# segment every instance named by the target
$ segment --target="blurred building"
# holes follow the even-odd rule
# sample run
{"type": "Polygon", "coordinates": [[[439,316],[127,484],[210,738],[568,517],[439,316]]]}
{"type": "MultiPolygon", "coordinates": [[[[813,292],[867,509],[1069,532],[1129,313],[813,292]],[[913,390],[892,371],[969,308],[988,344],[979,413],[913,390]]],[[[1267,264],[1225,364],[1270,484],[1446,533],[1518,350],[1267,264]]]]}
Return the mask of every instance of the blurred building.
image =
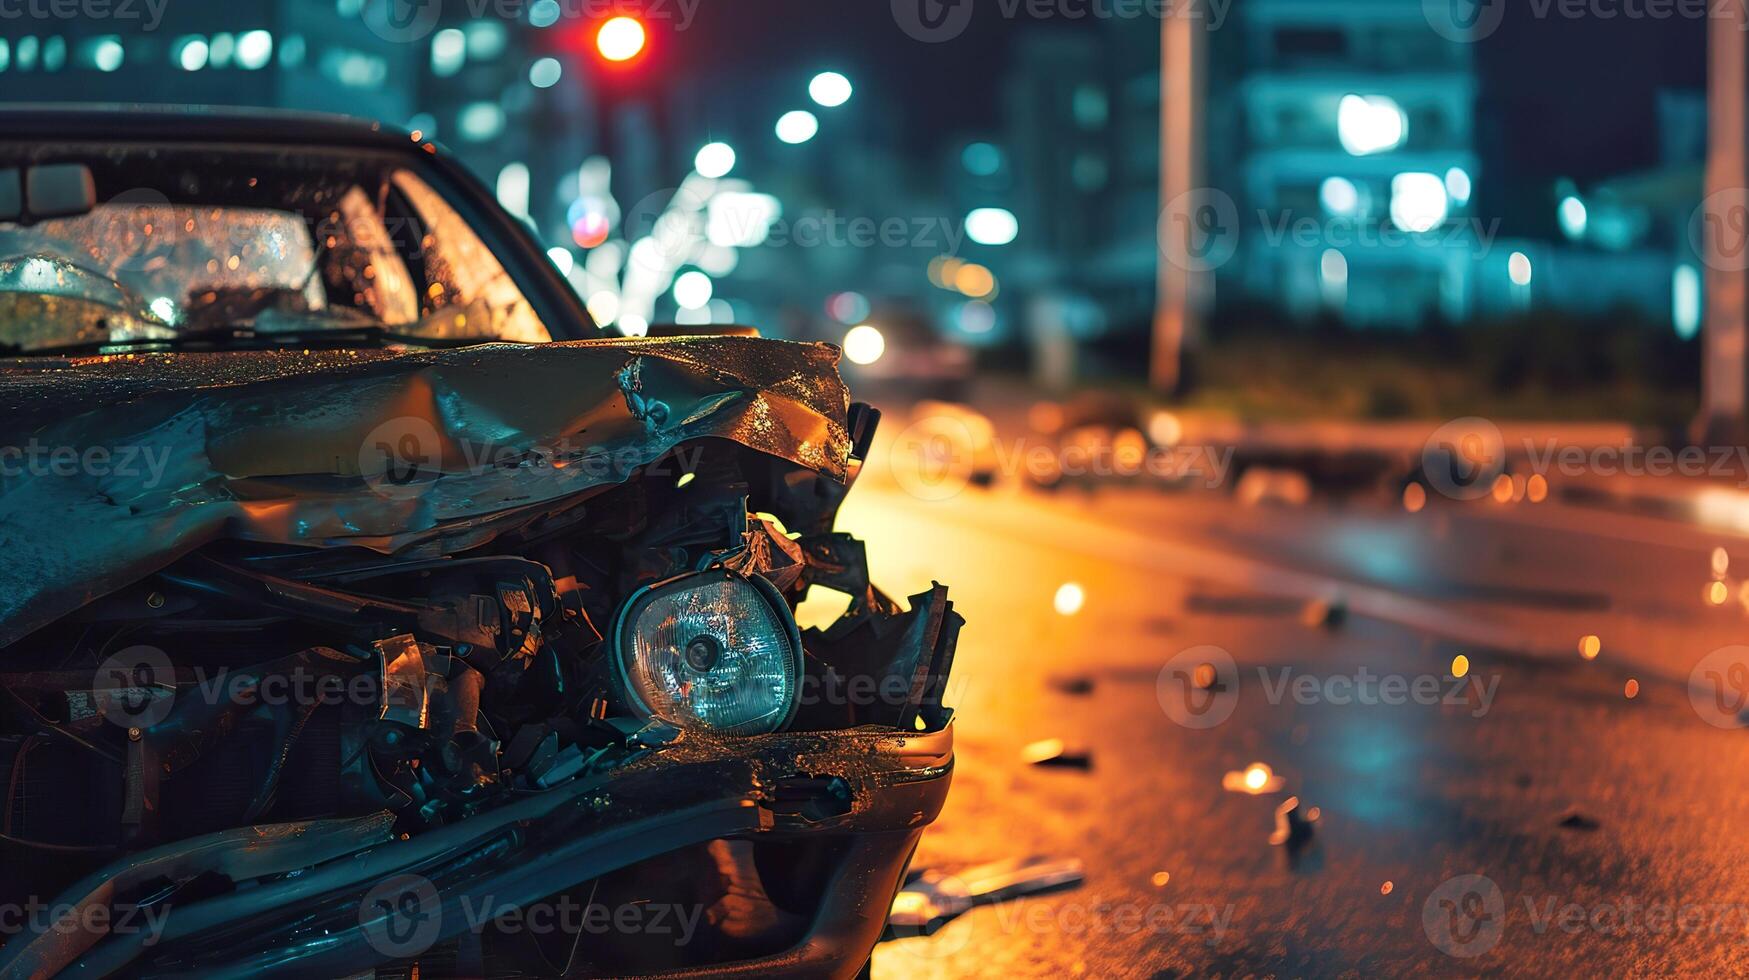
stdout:
{"type": "Polygon", "coordinates": [[[51,17],[55,4],[27,6],[25,16],[0,19],[0,90],[9,101],[153,102],[167,104],[289,106],[404,122],[417,102],[416,45],[389,41],[365,28],[360,0],[329,0],[276,3],[269,0],[181,0],[156,6],[142,3],[105,5],[108,16],[51,17]]]}
{"type": "Polygon", "coordinates": [[[1022,234],[1000,252],[972,254],[995,270],[1003,286],[1000,305],[1006,321],[1019,325],[1009,334],[1029,340],[1036,356],[1061,362],[1079,342],[1143,330],[1151,313],[1159,249],[1157,237],[1160,85],[1158,23],[1152,20],[1104,20],[1082,31],[1045,27],[1019,33],[1002,87],[1003,108],[999,129],[970,138],[955,147],[953,189],[962,207],[998,205],[1013,210],[1022,234]]]}
{"type": "Polygon", "coordinates": [[[1395,0],[1253,0],[1236,8],[1239,29],[1219,54],[1243,66],[1242,75],[1211,93],[1209,116],[1237,119],[1240,125],[1211,131],[1209,153],[1212,182],[1235,201],[1241,224],[1236,257],[1216,274],[1222,289],[1271,302],[1293,315],[1308,316],[1326,310],[1355,324],[1410,326],[1434,314],[1461,321],[1473,311],[1475,279],[1491,230],[1471,206],[1479,173],[1473,122],[1477,85],[1470,44],[1452,41],[1430,30],[1421,4],[1395,0]]]}
{"type": "MultiPolygon", "coordinates": [[[[1665,162],[1661,170],[1582,190],[1565,181],[1525,193],[1486,195],[1487,182],[1513,179],[1501,166],[1490,168],[1478,142],[1476,105],[1483,85],[1472,45],[1431,30],[1421,3],[1400,0],[1251,0],[1231,7],[1229,23],[1208,35],[1204,153],[1209,197],[1237,226],[1209,229],[1228,245],[1213,257],[1216,307],[1300,321],[1329,316],[1359,327],[1411,329],[1434,318],[1458,323],[1543,306],[1590,314],[1622,307],[1691,324],[1695,275],[1685,224],[1695,204],[1706,114],[1699,98],[1668,93],[1660,102],[1658,135],[1665,162]],[[1506,238],[1498,202],[1529,199],[1548,209],[1547,236],[1506,238]]],[[[1001,132],[984,137],[1004,169],[990,176],[960,172],[957,185],[1008,199],[1026,233],[1005,261],[1013,286],[1049,301],[1040,308],[1082,339],[1112,333],[1146,335],[1158,263],[1160,54],[1157,25],[1107,19],[1080,30],[1039,30],[1020,34],[1004,85],[1007,108],[1001,132]]]]}

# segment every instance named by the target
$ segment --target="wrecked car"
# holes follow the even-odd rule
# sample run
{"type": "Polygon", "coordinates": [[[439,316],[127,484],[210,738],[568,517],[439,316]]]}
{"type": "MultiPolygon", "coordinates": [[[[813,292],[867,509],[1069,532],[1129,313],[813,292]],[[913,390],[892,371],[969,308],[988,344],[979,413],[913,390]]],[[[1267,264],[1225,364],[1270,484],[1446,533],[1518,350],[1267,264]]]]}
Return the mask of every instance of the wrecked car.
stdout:
{"type": "Polygon", "coordinates": [[[864,972],[921,831],[941,810],[953,767],[951,710],[942,703],[961,621],[942,586],[898,602],[870,583],[863,543],[833,526],[880,416],[847,396],[834,348],[744,335],[606,337],[524,227],[431,143],[370,125],[327,119],[60,109],[0,116],[0,613],[0,976],[854,976],[864,972]],[[827,627],[799,630],[794,608],[814,588],[848,594],[848,611],[827,627]]]}

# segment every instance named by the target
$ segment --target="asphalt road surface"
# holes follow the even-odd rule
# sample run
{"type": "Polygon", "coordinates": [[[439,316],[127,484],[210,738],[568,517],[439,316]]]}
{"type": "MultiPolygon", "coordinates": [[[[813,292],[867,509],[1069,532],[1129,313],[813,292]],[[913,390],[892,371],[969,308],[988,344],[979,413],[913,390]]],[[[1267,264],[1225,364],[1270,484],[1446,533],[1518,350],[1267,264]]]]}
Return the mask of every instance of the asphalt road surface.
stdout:
{"type": "Polygon", "coordinates": [[[949,871],[1024,854],[1083,860],[1086,880],[1077,888],[975,909],[930,936],[885,943],[875,954],[875,977],[995,976],[1740,975],[1749,972],[1748,734],[1730,726],[1749,686],[1746,610],[1732,566],[1749,573],[1749,542],[1662,521],[1552,504],[1434,501],[1416,514],[1385,498],[1245,507],[1225,493],[1120,489],[1040,495],[1004,485],[926,501],[900,488],[877,456],[844,511],[844,524],[867,540],[877,581],[898,596],[944,581],[967,621],[956,670],[959,762],[947,811],[925,837],[914,866],[949,871]],[[1278,806],[1293,796],[1319,817],[1297,846],[1271,844],[1278,806]],[[1025,747],[1047,737],[1090,755],[1090,769],[1028,765],[1025,747]],[[1262,793],[1223,788],[1251,766],[1270,766],[1262,793]],[[1581,655],[1584,636],[1596,636],[1595,658],[1581,655]]]}

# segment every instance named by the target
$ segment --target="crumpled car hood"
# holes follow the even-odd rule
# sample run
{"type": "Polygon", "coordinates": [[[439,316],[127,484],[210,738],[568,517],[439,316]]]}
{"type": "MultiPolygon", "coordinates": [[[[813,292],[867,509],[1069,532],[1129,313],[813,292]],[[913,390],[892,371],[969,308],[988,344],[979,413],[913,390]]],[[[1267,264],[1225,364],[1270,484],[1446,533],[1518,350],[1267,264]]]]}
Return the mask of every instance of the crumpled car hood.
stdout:
{"type": "Polygon", "coordinates": [[[323,547],[356,546],[419,557],[477,546],[509,526],[595,487],[617,483],[686,440],[726,438],[843,481],[849,469],[848,396],[831,345],[724,337],[568,342],[537,346],[494,344],[447,351],[354,351],[149,354],[0,363],[0,485],[0,647],[219,538],[323,547]],[[56,452],[103,453],[103,463],[44,474],[56,452]],[[381,469],[390,457],[419,463],[397,472],[381,469]]]}

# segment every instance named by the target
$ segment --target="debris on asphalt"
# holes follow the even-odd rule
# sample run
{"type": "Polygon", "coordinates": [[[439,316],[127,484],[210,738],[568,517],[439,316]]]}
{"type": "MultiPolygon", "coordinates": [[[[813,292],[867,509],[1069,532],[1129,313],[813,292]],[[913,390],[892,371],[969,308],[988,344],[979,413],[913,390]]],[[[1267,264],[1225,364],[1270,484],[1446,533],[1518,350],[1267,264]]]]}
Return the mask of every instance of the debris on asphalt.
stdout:
{"type": "Polygon", "coordinates": [[[1288,507],[1303,507],[1309,502],[1311,495],[1311,484],[1307,477],[1298,470],[1252,467],[1241,476],[1235,489],[1235,497],[1246,506],[1270,505],[1288,507]]]}
{"type": "Polygon", "coordinates": [[[1282,615],[1290,616],[1302,609],[1302,603],[1291,597],[1272,595],[1246,594],[1213,594],[1202,592],[1192,592],[1186,597],[1184,605],[1186,611],[1197,614],[1253,617],[1282,615]]]}
{"type": "Polygon", "coordinates": [[[1085,864],[1077,858],[1059,859],[1032,856],[985,863],[953,874],[937,869],[914,871],[893,901],[883,941],[933,934],[946,924],[974,907],[1078,887],[1085,878],[1085,864]]]}
{"type": "Polygon", "coordinates": [[[1285,845],[1290,855],[1297,853],[1312,840],[1314,826],[1321,815],[1319,807],[1302,807],[1299,797],[1295,796],[1284,801],[1275,810],[1275,828],[1269,839],[1270,844],[1276,846],[1285,845]]]}
{"type": "Polygon", "coordinates": [[[1380,894],[1383,896],[1389,896],[1394,889],[1394,881],[1387,880],[1380,885],[1380,894]]]}
{"type": "Polygon", "coordinates": [[[1030,765],[1048,767],[1073,768],[1087,770],[1092,768],[1092,755],[1089,749],[1078,747],[1071,747],[1060,738],[1050,738],[1033,742],[1023,749],[1021,755],[1023,761],[1030,765]]]}
{"type": "Polygon", "coordinates": [[[1230,770],[1224,776],[1222,782],[1223,790],[1245,793],[1251,795],[1261,795],[1280,791],[1285,786],[1285,780],[1274,772],[1265,762],[1254,762],[1242,770],[1230,770]]]}
{"type": "Polygon", "coordinates": [[[1601,825],[1599,821],[1576,810],[1570,810],[1558,821],[1558,826],[1564,829],[1589,832],[1599,829],[1601,825]]]}
{"type": "Polygon", "coordinates": [[[1321,627],[1332,631],[1344,626],[1348,612],[1346,601],[1340,594],[1325,598],[1309,600],[1302,609],[1302,622],[1309,627],[1321,627]]]}
{"type": "Polygon", "coordinates": [[[1050,677],[1047,682],[1052,689],[1064,694],[1077,697],[1090,695],[1095,690],[1095,682],[1091,677],[1084,675],[1069,675],[1050,677]]]}
{"type": "Polygon", "coordinates": [[[1157,888],[1164,887],[1170,882],[1171,876],[1169,872],[1164,871],[1154,872],[1150,879],[1153,886],[1157,888]]]}

